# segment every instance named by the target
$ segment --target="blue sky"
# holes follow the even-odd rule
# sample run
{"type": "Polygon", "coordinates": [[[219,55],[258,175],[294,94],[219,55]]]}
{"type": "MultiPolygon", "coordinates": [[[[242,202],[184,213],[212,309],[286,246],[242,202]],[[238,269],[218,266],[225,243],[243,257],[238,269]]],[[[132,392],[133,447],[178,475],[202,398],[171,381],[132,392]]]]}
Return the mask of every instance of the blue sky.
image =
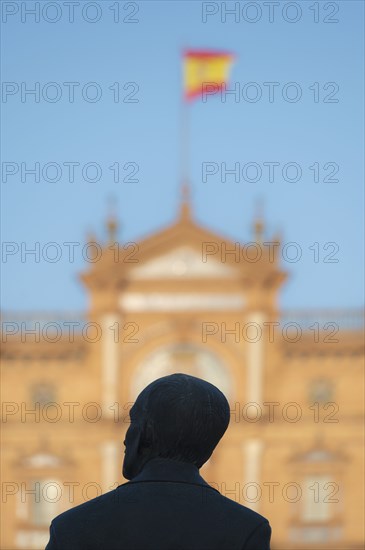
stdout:
{"type": "MultiPolygon", "coordinates": [[[[266,4],[239,2],[240,12],[222,22],[223,3],[229,10],[235,3],[186,1],[182,2],[119,2],[121,22],[113,22],[117,2],[96,2],[84,12],[89,19],[101,16],[94,24],[84,19],[81,9],[91,2],[81,1],[70,24],[67,6],[57,0],[58,11],[50,6],[37,23],[32,15],[21,13],[21,2],[8,2],[2,25],[2,79],[11,93],[2,97],[2,240],[33,248],[38,241],[41,247],[50,242],[60,243],[62,256],[56,264],[16,254],[3,258],[2,303],[3,310],[85,310],[88,299],[76,275],[87,266],[79,252],[71,263],[64,242],[83,242],[89,229],[104,239],[109,196],[115,196],[123,241],[134,241],[173,222],[178,210],[180,178],[181,48],[227,49],[237,55],[229,86],[237,86],[241,94],[237,102],[229,95],[224,103],[219,96],[191,105],[191,180],[195,217],[201,224],[236,241],[251,241],[251,224],[257,201],[263,199],[268,236],[280,229],[284,242],[297,242],[303,256],[297,263],[282,262],[291,276],[281,295],[280,304],[284,308],[357,307],[363,304],[363,233],[364,131],[363,92],[364,6],[362,1],[312,2],[280,3],[271,22],[266,4]],[[230,168],[238,162],[241,169],[253,162],[263,170],[261,180],[254,182],[228,175],[225,183],[219,175],[222,162],[230,168]],[[29,168],[38,162],[41,168],[51,162],[63,167],[59,181],[50,182],[54,172],[36,182],[31,174],[22,173],[21,163],[29,168]],[[115,181],[109,167],[118,161],[122,170],[128,162],[138,164],[137,182],[115,181]],[[299,165],[303,175],[297,182],[283,180],[281,169],[288,163],[299,165]],[[99,181],[91,182],[82,177],[82,166],[96,162],[102,171],[99,181]],[[115,102],[111,86],[118,81],[122,98],[136,89],[135,103],[115,102]],[[29,94],[22,103],[21,87],[33,88],[38,81],[41,92],[39,103],[29,94]],[[202,164],[209,162],[219,167],[219,174],[202,181],[202,164]],[[303,96],[296,103],[284,99],[295,89],[284,86],[293,81],[303,96]],[[95,82],[102,95],[98,102],[84,100],[81,90],[91,95],[97,89],[89,82],[95,82]],[[267,179],[267,162],[280,163],[273,183],[267,179]],[[66,82],[76,82],[74,103],[69,102],[66,82]],[[74,182],[70,181],[66,163],[77,162],[74,182]],[[269,102],[267,82],[276,82],[274,102],[269,102]],[[324,256],[336,249],[337,263],[324,263],[324,256]],[[262,91],[262,98],[255,102],[247,101],[254,89],[262,91]],[[314,262],[313,243],[319,243],[319,262],[314,262]],[[323,181],[337,165],[339,169],[332,181],[323,181]],[[219,10],[202,20],[202,9],[219,10]],[[49,101],[56,89],[62,93],[58,102],[49,101]],[[319,166],[319,182],[314,181],[314,167],[319,166]],[[18,168],[16,175],[6,174],[13,166],[18,168]],[[123,18],[137,19],[135,23],[123,22],[123,18]],[[47,22],[59,14],[59,22],[47,22]],[[297,22],[286,21],[295,17],[301,11],[297,22]],[[325,18],[339,22],[326,23],[325,18]]],[[[30,9],[36,2],[25,2],[30,9]]],[[[91,167],[87,177],[95,175],[91,167]]]]}

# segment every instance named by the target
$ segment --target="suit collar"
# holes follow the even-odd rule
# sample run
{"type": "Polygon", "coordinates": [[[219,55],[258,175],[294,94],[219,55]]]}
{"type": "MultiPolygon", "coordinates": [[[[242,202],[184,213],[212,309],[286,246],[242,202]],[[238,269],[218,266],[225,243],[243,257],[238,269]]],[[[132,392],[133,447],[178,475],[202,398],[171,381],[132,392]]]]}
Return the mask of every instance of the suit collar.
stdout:
{"type": "Polygon", "coordinates": [[[200,476],[198,468],[194,464],[158,457],[150,460],[145,464],[141,472],[131,480],[124,485],[140,482],[149,481],[162,481],[181,482],[202,485],[220,493],[212,487],[200,476]]]}

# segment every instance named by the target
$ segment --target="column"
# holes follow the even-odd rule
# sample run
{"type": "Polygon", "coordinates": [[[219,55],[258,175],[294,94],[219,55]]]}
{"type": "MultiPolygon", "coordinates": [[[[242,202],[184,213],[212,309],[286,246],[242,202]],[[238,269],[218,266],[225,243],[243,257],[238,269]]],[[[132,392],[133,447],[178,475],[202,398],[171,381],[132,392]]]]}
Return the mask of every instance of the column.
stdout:
{"type": "Polygon", "coordinates": [[[263,445],[263,441],[257,438],[250,438],[243,443],[242,447],[244,455],[244,481],[245,489],[243,492],[245,499],[245,505],[257,512],[259,511],[260,503],[262,497],[261,474],[261,468],[263,445]]]}
{"type": "Polygon", "coordinates": [[[251,336],[247,337],[247,341],[245,344],[247,350],[246,355],[247,370],[246,387],[246,403],[253,402],[262,407],[263,393],[263,378],[264,356],[264,328],[265,315],[260,312],[254,312],[246,318],[246,323],[254,323],[261,329],[260,336],[255,342],[254,331],[254,324],[248,334],[251,336]]]}
{"type": "Polygon", "coordinates": [[[120,345],[119,341],[120,323],[120,316],[113,314],[103,315],[101,324],[102,328],[102,363],[101,367],[102,371],[101,375],[102,383],[102,402],[103,418],[114,418],[114,413],[115,407],[113,406],[117,400],[117,396],[119,357],[119,353],[120,345]]]}
{"type": "Polygon", "coordinates": [[[122,449],[122,442],[110,441],[106,441],[101,444],[102,462],[102,484],[103,492],[108,492],[112,490],[117,487],[120,483],[121,474],[118,470],[118,462],[121,455],[122,449]]]}

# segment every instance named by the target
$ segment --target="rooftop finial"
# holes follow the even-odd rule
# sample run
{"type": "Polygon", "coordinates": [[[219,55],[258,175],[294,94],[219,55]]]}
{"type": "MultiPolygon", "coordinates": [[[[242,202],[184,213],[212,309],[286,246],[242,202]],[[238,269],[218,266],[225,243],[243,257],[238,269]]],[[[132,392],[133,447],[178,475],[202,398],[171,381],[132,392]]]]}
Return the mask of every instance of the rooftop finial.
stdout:
{"type": "Polygon", "coordinates": [[[108,215],[106,223],[108,236],[108,240],[110,243],[114,243],[117,237],[118,225],[116,214],[116,200],[114,196],[110,196],[108,200],[108,215]]]}
{"type": "Polygon", "coordinates": [[[86,236],[86,243],[95,243],[97,242],[96,237],[93,231],[92,230],[88,230],[86,236]]]}
{"type": "Polygon", "coordinates": [[[181,187],[181,197],[180,212],[180,216],[181,220],[186,220],[190,219],[191,215],[191,191],[189,183],[185,182],[184,182],[181,187]]]}
{"type": "Polygon", "coordinates": [[[254,222],[254,237],[256,242],[262,242],[264,230],[263,211],[263,200],[264,199],[260,198],[256,200],[256,206],[255,208],[256,212],[254,222]]]}

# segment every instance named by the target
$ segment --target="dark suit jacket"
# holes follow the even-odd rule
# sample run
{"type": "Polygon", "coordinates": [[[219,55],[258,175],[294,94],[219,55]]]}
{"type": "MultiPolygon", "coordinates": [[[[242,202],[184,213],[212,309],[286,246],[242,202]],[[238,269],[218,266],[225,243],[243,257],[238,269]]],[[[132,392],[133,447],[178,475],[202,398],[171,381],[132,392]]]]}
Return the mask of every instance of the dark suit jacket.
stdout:
{"type": "Polygon", "coordinates": [[[268,521],[264,517],[226,497],[212,487],[199,475],[199,471],[194,465],[165,459],[152,459],[146,464],[141,473],[130,481],[121,485],[114,490],[93,499],[63,513],[53,520],[50,527],[50,540],[45,550],[270,550],[271,529],[268,521]]]}

